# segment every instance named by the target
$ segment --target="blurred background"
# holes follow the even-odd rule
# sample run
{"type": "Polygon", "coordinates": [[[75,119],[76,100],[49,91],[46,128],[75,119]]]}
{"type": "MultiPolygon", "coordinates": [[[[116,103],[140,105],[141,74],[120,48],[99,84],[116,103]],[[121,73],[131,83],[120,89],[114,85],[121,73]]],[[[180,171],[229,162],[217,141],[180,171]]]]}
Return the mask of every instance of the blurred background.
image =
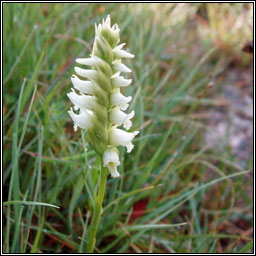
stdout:
{"type": "Polygon", "coordinates": [[[3,216],[4,252],[72,253],[83,252],[87,241],[87,228],[91,220],[92,203],[91,199],[98,177],[99,160],[88,144],[85,131],[74,132],[72,122],[67,113],[71,105],[66,95],[72,86],[70,81],[76,57],[89,57],[94,39],[94,25],[110,14],[112,19],[112,24],[117,23],[121,31],[121,43],[126,41],[126,49],[137,56],[125,63],[132,71],[133,84],[124,90],[124,94],[134,96],[129,111],[135,109],[134,128],[140,130],[133,152],[129,154],[122,150],[122,164],[120,168],[121,179],[108,179],[107,189],[102,220],[98,236],[96,253],[252,253],[253,241],[253,189],[252,185],[253,151],[253,3],[123,3],[3,3],[3,166],[3,216]],[[56,204],[60,209],[51,206],[56,204]]]}

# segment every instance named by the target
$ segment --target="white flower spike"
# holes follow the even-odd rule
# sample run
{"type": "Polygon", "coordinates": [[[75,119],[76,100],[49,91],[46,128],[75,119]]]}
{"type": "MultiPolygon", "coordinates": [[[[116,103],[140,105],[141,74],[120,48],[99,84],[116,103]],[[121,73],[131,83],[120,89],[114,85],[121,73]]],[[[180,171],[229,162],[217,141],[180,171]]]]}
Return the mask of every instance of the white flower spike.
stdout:
{"type": "Polygon", "coordinates": [[[79,94],[73,89],[67,95],[74,105],[75,114],[72,107],[68,112],[74,123],[75,132],[79,126],[82,130],[86,128],[90,143],[97,153],[101,156],[104,167],[107,167],[112,177],[115,178],[120,176],[117,169],[120,164],[118,146],[125,146],[129,154],[134,146],[131,141],[140,131],[126,132],[116,127],[122,126],[127,130],[131,128],[132,124],[131,120],[135,114],[133,110],[129,115],[122,111],[127,110],[132,99],[131,95],[127,97],[120,92],[120,88],[128,86],[132,83],[132,79],[127,79],[120,75],[121,72],[128,73],[132,70],[122,63],[122,58],[134,58],[134,55],[129,53],[123,49],[125,43],[119,44],[119,36],[120,30],[117,24],[111,25],[111,20],[109,15],[98,27],[95,23],[95,38],[92,53],[89,58],[80,58],[76,59],[76,63],[87,66],[87,68],[75,67],[75,71],[78,76],[72,75],[71,80],[72,84],[79,94]]]}

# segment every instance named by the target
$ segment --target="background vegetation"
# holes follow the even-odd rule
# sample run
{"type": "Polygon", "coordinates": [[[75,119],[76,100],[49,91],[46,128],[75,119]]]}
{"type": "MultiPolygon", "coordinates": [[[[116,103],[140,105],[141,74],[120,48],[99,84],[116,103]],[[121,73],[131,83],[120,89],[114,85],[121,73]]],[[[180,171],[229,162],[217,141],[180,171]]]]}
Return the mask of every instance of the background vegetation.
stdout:
{"type": "Polygon", "coordinates": [[[97,252],[108,253],[152,252],[157,253],[241,253],[252,252],[253,217],[252,178],[253,159],[252,152],[252,55],[242,50],[245,44],[253,39],[253,4],[224,3],[144,4],[42,3],[38,4],[24,3],[3,3],[3,147],[3,240],[4,252],[21,252],[68,253],[83,252],[87,241],[87,228],[91,221],[93,193],[98,180],[99,159],[88,143],[85,131],[74,132],[72,123],[67,111],[71,105],[66,95],[71,89],[70,77],[77,57],[87,57],[91,51],[94,34],[94,22],[99,23],[108,13],[121,29],[121,38],[131,53],[135,54],[136,58],[125,63],[133,70],[133,83],[124,93],[134,97],[130,110],[135,109],[134,129],[140,129],[140,135],[136,137],[134,151],[129,155],[122,150],[122,164],[119,170],[122,176],[118,179],[108,179],[103,214],[97,241],[97,252]]]}

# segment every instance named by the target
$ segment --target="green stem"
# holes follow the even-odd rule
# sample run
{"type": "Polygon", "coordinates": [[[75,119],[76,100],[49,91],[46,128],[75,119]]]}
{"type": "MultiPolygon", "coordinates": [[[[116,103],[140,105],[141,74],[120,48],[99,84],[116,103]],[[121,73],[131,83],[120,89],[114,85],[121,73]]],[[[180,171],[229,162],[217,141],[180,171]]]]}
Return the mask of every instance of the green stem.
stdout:
{"type": "Polygon", "coordinates": [[[94,213],[92,223],[90,229],[88,245],[87,249],[87,253],[93,253],[96,241],[96,235],[98,228],[102,211],[102,205],[104,197],[106,184],[106,181],[108,173],[108,169],[105,167],[103,167],[102,161],[101,163],[101,167],[100,180],[98,196],[97,194],[95,194],[94,199],[95,204],[94,207],[94,213]]]}

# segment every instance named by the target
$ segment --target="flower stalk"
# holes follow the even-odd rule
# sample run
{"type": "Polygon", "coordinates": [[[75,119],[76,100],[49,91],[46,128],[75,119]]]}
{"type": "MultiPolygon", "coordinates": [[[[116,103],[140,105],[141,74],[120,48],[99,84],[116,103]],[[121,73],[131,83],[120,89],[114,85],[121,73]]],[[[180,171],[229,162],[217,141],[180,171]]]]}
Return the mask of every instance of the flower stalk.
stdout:
{"type": "Polygon", "coordinates": [[[101,169],[100,182],[98,195],[96,194],[95,193],[94,202],[95,202],[94,209],[94,213],[92,223],[90,227],[90,232],[87,249],[87,253],[92,253],[95,247],[96,239],[96,235],[100,221],[101,214],[102,210],[102,205],[104,197],[105,191],[106,183],[108,172],[107,168],[105,167],[101,164],[101,169]]]}

